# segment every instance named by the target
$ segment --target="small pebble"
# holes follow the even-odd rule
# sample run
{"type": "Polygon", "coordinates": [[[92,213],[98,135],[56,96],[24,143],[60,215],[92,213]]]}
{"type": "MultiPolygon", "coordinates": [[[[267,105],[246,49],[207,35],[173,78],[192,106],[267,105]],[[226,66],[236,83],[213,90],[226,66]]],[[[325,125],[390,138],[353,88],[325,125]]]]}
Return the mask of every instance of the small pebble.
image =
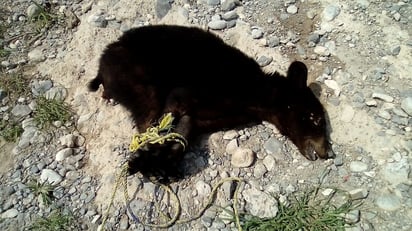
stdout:
{"type": "Polygon", "coordinates": [[[340,13],[340,7],[337,5],[333,5],[335,4],[326,6],[324,10],[323,11],[323,18],[327,21],[331,21],[335,19],[340,13]]]}
{"type": "Polygon", "coordinates": [[[239,17],[237,13],[234,11],[230,11],[228,12],[227,12],[222,15],[222,19],[226,20],[227,21],[234,20],[238,18],[239,17]]]}
{"type": "Polygon", "coordinates": [[[10,209],[2,213],[1,212],[0,218],[3,219],[7,219],[17,217],[19,214],[18,210],[14,208],[13,208],[11,209],[10,209]]]}
{"type": "Polygon", "coordinates": [[[235,130],[228,130],[230,131],[226,131],[223,136],[223,139],[226,140],[231,140],[237,138],[239,135],[237,131],[235,130]]]}
{"type": "Polygon", "coordinates": [[[396,56],[400,53],[401,47],[398,45],[395,46],[391,48],[391,54],[394,56],[396,56]]]}
{"type": "Polygon", "coordinates": [[[298,9],[296,5],[291,5],[287,7],[287,13],[292,14],[296,14],[298,11],[298,9]]]}
{"type": "Polygon", "coordinates": [[[402,110],[403,110],[410,116],[412,116],[412,97],[410,97],[403,99],[401,102],[401,106],[402,110]]]}
{"type": "Polygon", "coordinates": [[[238,148],[238,143],[236,139],[234,139],[230,141],[229,142],[226,146],[226,147],[225,151],[229,154],[233,154],[238,148]]]}
{"type": "Polygon", "coordinates": [[[208,27],[213,30],[221,30],[226,28],[227,26],[227,22],[224,20],[216,20],[212,21],[208,23],[208,27]]]}
{"type": "Polygon", "coordinates": [[[350,170],[353,172],[362,172],[367,170],[368,169],[368,165],[362,162],[358,161],[354,161],[350,163],[350,170]]]}
{"type": "Polygon", "coordinates": [[[263,55],[264,56],[260,56],[257,60],[257,64],[258,62],[259,66],[263,67],[269,65],[273,60],[273,58],[272,57],[268,57],[263,55]]]}
{"type": "Polygon", "coordinates": [[[350,224],[354,224],[358,222],[360,218],[360,210],[352,210],[345,215],[346,222],[348,222],[350,224]]]}
{"type": "Polygon", "coordinates": [[[251,166],[255,159],[255,155],[251,149],[239,148],[237,148],[232,155],[231,160],[231,164],[235,167],[237,167],[242,168],[251,166]]]}
{"type": "Polygon", "coordinates": [[[330,54],[330,53],[326,47],[318,45],[318,47],[317,45],[314,49],[314,53],[315,53],[322,56],[329,56],[330,54]]]}
{"type": "Polygon", "coordinates": [[[256,29],[252,29],[251,34],[252,34],[252,38],[254,39],[258,39],[262,38],[264,33],[263,32],[260,28],[254,28],[256,29]]]}
{"type": "Polygon", "coordinates": [[[269,36],[267,39],[267,45],[271,48],[279,46],[280,42],[280,39],[278,37],[274,36],[269,36]]]}
{"type": "Polygon", "coordinates": [[[370,107],[376,107],[377,105],[377,101],[375,100],[368,100],[370,101],[366,101],[365,104],[370,107]]]}
{"type": "Polygon", "coordinates": [[[358,188],[360,189],[356,189],[349,191],[349,195],[351,196],[351,199],[355,200],[362,199],[366,198],[368,195],[368,191],[366,189],[358,188]]]}
{"type": "Polygon", "coordinates": [[[380,93],[376,93],[376,92],[372,94],[372,98],[377,99],[383,100],[383,101],[387,102],[391,103],[389,102],[393,102],[394,98],[386,94],[380,93]]]}
{"type": "Polygon", "coordinates": [[[335,190],[330,188],[328,188],[326,189],[321,192],[323,194],[321,195],[328,196],[335,192],[335,190]]]}

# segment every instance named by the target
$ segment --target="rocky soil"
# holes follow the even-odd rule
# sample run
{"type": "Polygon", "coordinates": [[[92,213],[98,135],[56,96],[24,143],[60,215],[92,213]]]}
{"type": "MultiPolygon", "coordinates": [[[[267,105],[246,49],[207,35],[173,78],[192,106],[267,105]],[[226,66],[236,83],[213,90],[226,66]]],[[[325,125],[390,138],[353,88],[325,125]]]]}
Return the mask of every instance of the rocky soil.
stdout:
{"type": "MultiPolygon", "coordinates": [[[[39,3],[53,15],[54,24],[47,26],[30,22],[38,7],[31,1],[3,0],[0,6],[2,24],[7,25],[0,39],[0,45],[10,54],[1,58],[2,78],[9,78],[13,73],[24,72],[30,81],[28,94],[11,97],[12,93],[0,88],[0,118],[5,122],[18,121],[25,130],[16,143],[0,142],[0,230],[25,230],[38,216],[47,216],[54,209],[38,201],[37,197],[27,186],[33,179],[57,185],[54,193],[56,206],[62,207],[77,218],[72,230],[96,230],[102,222],[109,204],[120,166],[126,158],[128,144],[134,131],[128,113],[119,105],[107,105],[98,94],[87,92],[86,83],[96,75],[98,59],[104,47],[130,28],[155,24],[176,24],[208,28],[226,41],[257,60],[266,71],[285,71],[291,61],[300,59],[309,66],[310,81],[320,84],[320,97],[329,115],[333,148],[338,157],[332,160],[310,162],[300,155],[292,143],[278,133],[275,127],[266,123],[255,126],[203,135],[189,151],[182,166],[191,176],[171,186],[181,199],[183,218],[194,216],[204,204],[214,185],[222,179],[233,176],[243,179],[239,192],[241,210],[260,216],[274,216],[277,210],[277,201],[271,197],[271,193],[283,198],[295,192],[302,191],[322,180],[322,193],[327,194],[333,187],[345,190],[364,203],[351,215],[355,226],[346,230],[412,230],[412,192],[411,169],[412,139],[412,0],[357,0],[347,1],[309,0],[304,1],[286,0],[156,0],[119,0],[81,1],[53,0],[39,3]],[[40,95],[50,98],[59,97],[71,105],[75,113],[70,122],[55,121],[49,130],[38,129],[33,120],[34,99],[40,95]]],[[[148,223],[159,221],[153,201],[160,200],[164,210],[173,205],[166,194],[155,185],[142,179],[137,175],[127,178],[131,209],[148,223]]],[[[236,230],[234,223],[225,221],[221,207],[233,211],[231,196],[235,183],[226,182],[218,192],[216,203],[219,207],[212,207],[200,219],[184,224],[175,224],[169,230],[236,230]]],[[[136,223],[125,209],[122,190],[114,197],[114,206],[109,214],[105,227],[109,230],[153,230],[136,223]]],[[[164,61],[159,53],[159,65],[164,61]]]]}

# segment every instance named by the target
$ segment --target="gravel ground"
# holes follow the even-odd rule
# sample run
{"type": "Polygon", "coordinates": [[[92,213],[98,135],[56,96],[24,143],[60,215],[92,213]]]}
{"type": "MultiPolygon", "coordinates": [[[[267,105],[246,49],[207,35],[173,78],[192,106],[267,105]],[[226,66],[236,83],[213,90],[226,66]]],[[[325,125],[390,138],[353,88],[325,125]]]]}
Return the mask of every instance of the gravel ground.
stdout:
{"type": "MultiPolygon", "coordinates": [[[[38,1],[54,17],[42,21],[38,16],[38,7],[31,1],[4,0],[0,5],[0,18],[5,26],[1,31],[0,44],[10,54],[1,57],[2,79],[23,72],[29,79],[28,93],[10,92],[0,88],[0,117],[4,122],[18,121],[25,131],[15,143],[0,142],[0,230],[25,230],[37,217],[50,215],[54,207],[43,204],[28,187],[31,181],[49,182],[58,187],[54,190],[55,206],[62,207],[76,218],[76,223],[70,230],[96,230],[103,221],[120,165],[126,160],[128,143],[134,131],[129,114],[119,105],[108,105],[96,94],[87,92],[86,83],[96,75],[98,59],[105,46],[131,27],[155,24],[177,24],[207,28],[258,61],[264,70],[284,72],[292,60],[302,60],[309,68],[310,81],[320,84],[320,97],[329,115],[333,148],[338,157],[332,160],[310,162],[299,154],[296,148],[271,125],[266,123],[202,136],[186,155],[182,168],[192,176],[170,186],[178,195],[182,204],[182,216],[186,218],[196,215],[219,180],[229,177],[238,177],[245,181],[239,188],[240,210],[256,215],[269,217],[276,214],[277,201],[268,195],[273,193],[281,198],[306,189],[323,179],[323,194],[336,187],[363,201],[361,206],[351,215],[355,226],[346,230],[412,230],[412,192],[411,169],[412,137],[412,37],[412,1],[354,0],[350,1],[240,0],[134,0],[68,1],[64,0],[38,1]],[[49,130],[38,129],[33,121],[34,99],[41,95],[63,99],[73,108],[75,113],[69,122],[55,121],[49,130]]],[[[138,174],[128,178],[130,205],[135,214],[145,218],[146,222],[158,222],[159,218],[154,210],[153,199],[160,200],[164,210],[169,210],[173,204],[165,193],[153,184],[144,180],[138,174]]],[[[220,206],[209,209],[201,218],[191,222],[172,226],[169,230],[236,230],[234,222],[226,222],[221,207],[233,210],[231,196],[235,183],[226,182],[219,190],[215,204],[220,206]]],[[[114,205],[106,223],[107,230],[157,230],[134,223],[130,213],[126,213],[122,195],[120,191],[114,198],[114,205]]]]}

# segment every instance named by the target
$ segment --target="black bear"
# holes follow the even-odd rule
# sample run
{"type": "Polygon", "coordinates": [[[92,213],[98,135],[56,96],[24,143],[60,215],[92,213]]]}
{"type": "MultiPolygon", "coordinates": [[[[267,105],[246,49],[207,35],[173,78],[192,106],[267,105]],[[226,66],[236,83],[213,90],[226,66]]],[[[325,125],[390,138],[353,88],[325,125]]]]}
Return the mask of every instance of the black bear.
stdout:
{"type": "MultiPolygon", "coordinates": [[[[296,61],[290,65],[286,77],[276,73],[264,73],[255,60],[233,47],[228,45],[216,35],[198,28],[167,25],[155,25],[131,29],[126,32],[115,42],[107,46],[101,57],[97,77],[89,82],[89,90],[96,91],[101,83],[104,87],[103,98],[115,100],[129,110],[139,131],[143,132],[163,115],[170,112],[174,116],[173,132],[179,133],[190,143],[197,134],[252,123],[267,121],[275,125],[283,135],[287,136],[307,159],[315,160],[319,157],[325,159],[333,156],[327,137],[327,133],[324,108],[307,85],[307,68],[304,63],[296,61]]],[[[129,161],[129,173],[141,172],[145,176],[168,180],[179,176],[178,165],[184,155],[184,148],[180,142],[168,142],[164,144],[152,144],[134,153],[129,161]]]]}

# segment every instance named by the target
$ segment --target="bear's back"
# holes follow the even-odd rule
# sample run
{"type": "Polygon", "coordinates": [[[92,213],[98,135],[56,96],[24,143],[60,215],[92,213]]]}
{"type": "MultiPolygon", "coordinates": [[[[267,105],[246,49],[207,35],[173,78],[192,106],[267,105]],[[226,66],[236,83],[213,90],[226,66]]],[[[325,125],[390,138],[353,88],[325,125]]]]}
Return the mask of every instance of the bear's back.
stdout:
{"type": "Polygon", "coordinates": [[[149,84],[154,84],[174,86],[186,86],[190,85],[202,87],[221,87],[226,89],[231,86],[238,86],[236,87],[249,86],[258,78],[262,78],[264,75],[261,69],[254,59],[249,57],[236,48],[228,45],[221,39],[213,34],[194,27],[185,27],[157,25],[158,26],[142,27],[133,29],[126,32],[120,38],[117,42],[109,46],[106,52],[109,52],[111,46],[120,46],[129,52],[129,61],[135,66],[141,66],[144,72],[145,80],[149,84]]]}

